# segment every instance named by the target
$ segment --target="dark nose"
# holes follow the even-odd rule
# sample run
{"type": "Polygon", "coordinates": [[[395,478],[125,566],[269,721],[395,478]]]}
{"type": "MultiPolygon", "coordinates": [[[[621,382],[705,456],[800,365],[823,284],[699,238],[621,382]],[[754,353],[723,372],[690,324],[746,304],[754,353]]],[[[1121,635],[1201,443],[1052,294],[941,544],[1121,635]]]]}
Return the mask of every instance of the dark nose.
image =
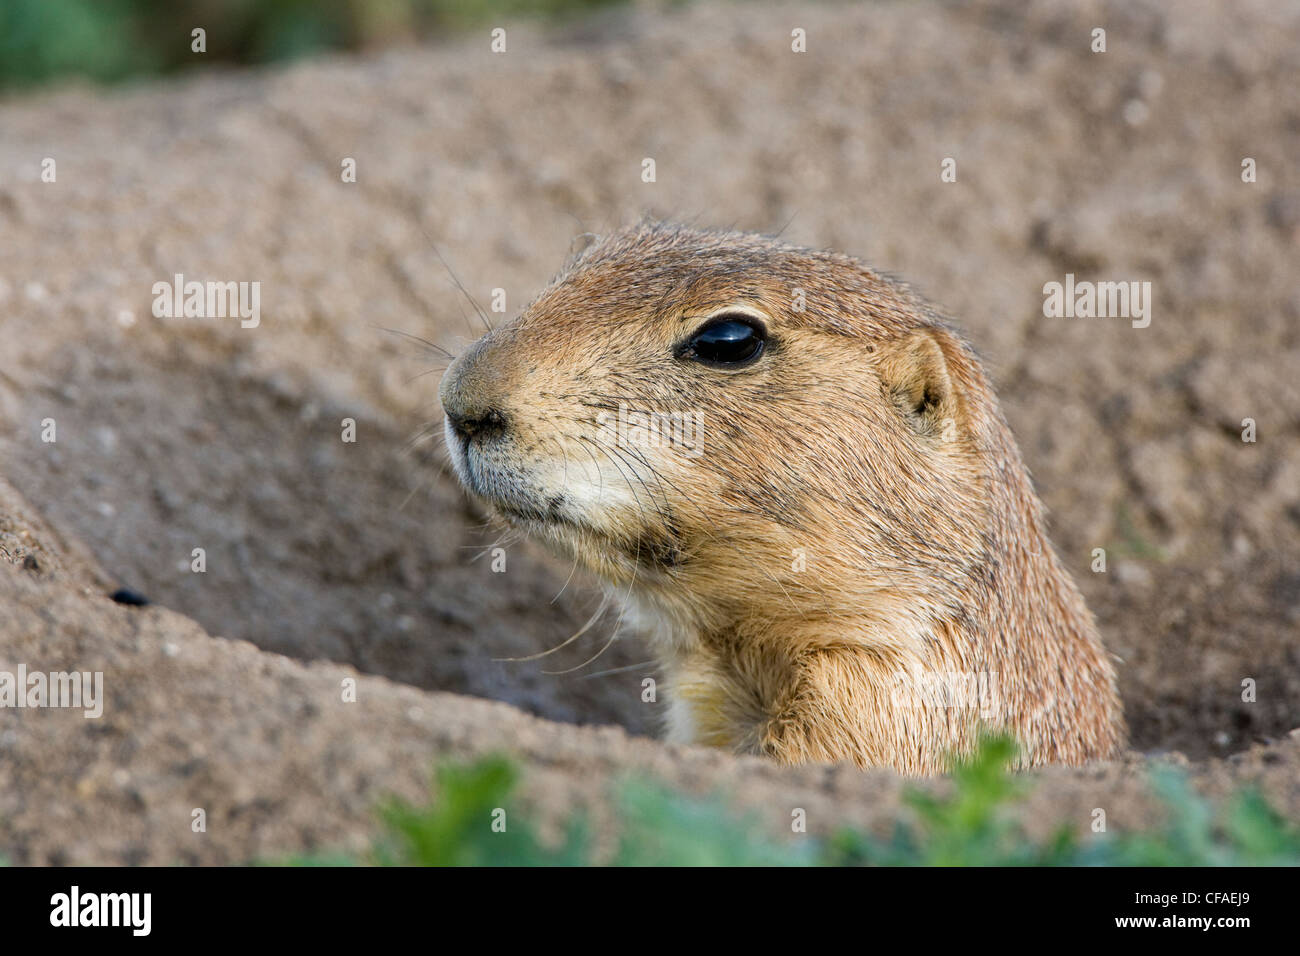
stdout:
{"type": "Polygon", "coordinates": [[[464,439],[490,440],[502,434],[509,426],[505,399],[511,390],[509,366],[496,344],[486,337],[473,345],[448,368],[441,383],[439,393],[444,412],[455,431],[464,439]]]}
{"type": "Polygon", "coordinates": [[[505,431],[506,425],[505,417],[496,409],[488,409],[481,411],[454,411],[450,409],[444,409],[448,418],[456,432],[466,439],[477,436],[483,439],[490,439],[505,431]]]}

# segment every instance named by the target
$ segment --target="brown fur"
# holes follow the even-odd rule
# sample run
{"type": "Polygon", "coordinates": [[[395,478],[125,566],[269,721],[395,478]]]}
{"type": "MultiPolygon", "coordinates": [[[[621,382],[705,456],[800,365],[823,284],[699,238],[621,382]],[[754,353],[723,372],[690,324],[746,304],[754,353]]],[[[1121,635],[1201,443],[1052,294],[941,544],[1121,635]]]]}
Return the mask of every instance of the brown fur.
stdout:
{"type": "Polygon", "coordinates": [[[1114,754],[1126,737],[1112,667],[1084,602],[1044,535],[1042,509],[994,396],[973,352],[907,289],[843,255],[798,249],[765,237],[643,224],[601,240],[578,255],[516,321],[488,335],[452,364],[441,387],[444,408],[481,429],[469,440],[449,432],[454,462],[465,483],[513,522],[575,557],[609,583],[648,634],[669,682],[669,737],[797,762],[845,760],[912,773],[936,773],[989,727],[1010,729],[1021,742],[1023,764],[1077,763],[1114,754]],[[769,348],[754,365],[736,372],[676,358],[674,349],[710,315],[736,309],[764,318],[769,348]],[[611,439],[608,420],[623,411],[698,414],[704,452],[611,439]],[[993,698],[939,702],[917,688],[946,674],[991,681],[993,698]]]}

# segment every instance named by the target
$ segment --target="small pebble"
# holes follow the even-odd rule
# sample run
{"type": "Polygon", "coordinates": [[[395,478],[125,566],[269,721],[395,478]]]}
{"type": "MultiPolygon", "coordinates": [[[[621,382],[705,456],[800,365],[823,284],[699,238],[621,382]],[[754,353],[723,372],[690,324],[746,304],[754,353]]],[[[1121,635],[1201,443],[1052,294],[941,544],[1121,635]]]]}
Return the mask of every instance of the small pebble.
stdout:
{"type": "Polygon", "coordinates": [[[146,606],[151,603],[148,598],[137,592],[127,588],[120,588],[109,595],[114,602],[124,605],[131,606],[146,606]]]}

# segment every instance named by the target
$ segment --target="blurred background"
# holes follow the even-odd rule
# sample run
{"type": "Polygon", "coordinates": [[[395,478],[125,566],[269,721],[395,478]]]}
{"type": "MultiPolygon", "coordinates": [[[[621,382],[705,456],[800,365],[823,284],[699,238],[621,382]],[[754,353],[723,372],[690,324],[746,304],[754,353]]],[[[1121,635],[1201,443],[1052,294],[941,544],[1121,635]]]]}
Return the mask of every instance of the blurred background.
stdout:
{"type": "Polygon", "coordinates": [[[622,4],[625,0],[6,0],[0,7],[0,89],[26,88],[66,77],[112,82],[179,71],[198,65],[267,63],[307,57],[328,50],[362,51],[443,38],[486,21],[489,17],[555,19],[622,4]],[[206,54],[200,59],[191,52],[189,38],[195,27],[206,30],[206,54]]]}

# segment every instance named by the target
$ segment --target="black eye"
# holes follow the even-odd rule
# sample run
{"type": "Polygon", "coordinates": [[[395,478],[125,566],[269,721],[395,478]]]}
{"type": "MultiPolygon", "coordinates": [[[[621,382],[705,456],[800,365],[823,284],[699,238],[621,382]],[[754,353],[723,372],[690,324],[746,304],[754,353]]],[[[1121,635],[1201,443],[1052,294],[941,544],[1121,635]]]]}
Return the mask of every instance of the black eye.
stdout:
{"type": "Polygon", "coordinates": [[[695,360],[707,365],[729,367],[743,366],[756,360],[763,351],[765,342],[765,331],[758,321],[747,316],[733,315],[714,318],[703,326],[685,343],[678,349],[679,358],[695,360]]]}

